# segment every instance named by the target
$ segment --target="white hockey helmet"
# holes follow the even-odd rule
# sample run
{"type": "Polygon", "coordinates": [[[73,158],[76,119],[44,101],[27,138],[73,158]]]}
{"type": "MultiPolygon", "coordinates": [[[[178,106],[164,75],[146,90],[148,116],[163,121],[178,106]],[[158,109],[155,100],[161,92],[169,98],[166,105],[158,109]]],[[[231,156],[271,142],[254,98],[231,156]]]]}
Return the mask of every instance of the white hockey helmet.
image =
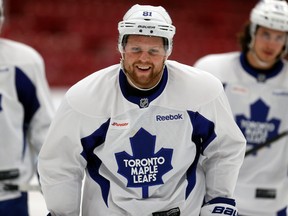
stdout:
{"type": "Polygon", "coordinates": [[[288,32],[288,5],[286,1],[284,0],[261,0],[252,10],[250,14],[251,28],[250,30],[251,36],[255,34],[255,32],[257,25],[258,25],[276,30],[281,31],[288,32]]]}
{"type": "MultiPolygon", "coordinates": [[[[286,1],[287,0],[260,0],[252,10],[250,14],[250,29],[251,41],[249,46],[250,48],[253,46],[255,33],[257,28],[257,26],[261,26],[272,29],[285,32],[288,32],[288,5],[286,1]]],[[[288,35],[286,38],[285,50],[282,52],[281,56],[285,56],[287,54],[288,50],[288,35]]]]}
{"type": "Polygon", "coordinates": [[[142,5],[136,4],[129,9],[124,16],[122,22],[121,20],[118,24],[119,37],[118,44],[118,48],[121,53],[123,53],[123,39],[125,35],[136,35],[155,36],[162,37],[166,39],[168,43],[166,48],[167,56],[171,55],[173,43],[173,37],[175,33],[176,29],[172,24],[172,20],[167,12],[163,7],[159,6],[142,5]]]}

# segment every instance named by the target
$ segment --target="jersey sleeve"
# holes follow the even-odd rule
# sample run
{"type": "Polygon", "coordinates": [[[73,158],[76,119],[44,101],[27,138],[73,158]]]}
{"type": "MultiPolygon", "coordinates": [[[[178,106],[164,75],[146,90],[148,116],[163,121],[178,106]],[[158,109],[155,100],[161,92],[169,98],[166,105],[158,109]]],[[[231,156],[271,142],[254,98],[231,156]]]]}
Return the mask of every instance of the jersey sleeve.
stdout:
{"type": "Polygon", "coordinates": [[[18,93],[18,97],[22,104],[25,111],[24,124],[25,129],[27,134],[26,136],[29,144],[35,155],[39,155],[38,154],[43,143],[55,111],[55,108],[53,104],[50,89],[46,78],[45,67],[44,62],[41,56],[35,51],[31,56],[31,60],[24,64],[20,64],[16,69],[16,86],[18,93]]]}
{"type": "Polygon", "coordinates": [[[80,210],[80,206],[82,183],[86,161],[81,156],[82,148],[80,139],[80,118],[75,111],[72,110],[65,99],[64,99],[56,113],[55,117],[53,120],[46,139],[39,155],[38,168],[41,186],[48,210],[53,214],[58,215],[79,215],[80,210]]]}
{"type": "Polygon", "coordinates": [[[40,105],[39,109],[35,114],[35,115],[32,119],[31,124],[30,137],[30,141],[33,146],[36,150],[37,153],[39,153],[41,147],[44,141],[44,138],[46,135],[55,111],[54,104],[52,103],[52,99],[48,83],[46,77],[43,64],[41,64],[37,67],[39,67],[38,73],[35,73],[35,82],[37,94],[37,97],[39,101],[40,105]]]}
{"type": "Polygon", "coordinates": [[[216,135],[215,139],[206,146],[203,150],[202,164],[206,174],[206,194],[205,201],[207,202],[217,197],[225,197],[232,198],[236,184],[240,168],[243,162],[245,151],[246,141],[242,133],[234,121],[232,113],[226,96],[223,89],[221,94],[214,100],[202,108],[204,115],[215,123],[215,131],[216,135]]]}

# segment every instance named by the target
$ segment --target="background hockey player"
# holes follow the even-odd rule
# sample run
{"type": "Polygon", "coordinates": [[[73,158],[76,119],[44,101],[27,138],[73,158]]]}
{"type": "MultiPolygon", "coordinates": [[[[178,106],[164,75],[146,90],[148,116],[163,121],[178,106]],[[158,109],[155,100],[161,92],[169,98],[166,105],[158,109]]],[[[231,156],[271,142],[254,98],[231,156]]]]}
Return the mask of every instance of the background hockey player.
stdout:
{"type": "MultiPolygon", "coordinates": [[[[1,148],[0,155],[0,216],[28,216],[28,211],[27,192],[11,191],[6,191],[4,184],[20,185],[29,183],[36,170],[36,158],[44,141],[44,137],[48,130],[54,110],[45,76],[44,62],[41,56],[32,48],[21,43],[1,38],[0,41],[0,144],[1,148]]],[[[3,2],[0,0],[0,25],[2,26],[4,19],[3,2]]]]}
{"type": "Polygon", "coordinates": [[[235,123],[221,82],[210,74],[167,59],[172,50],[172,43],[175,30],[170,17],[162,6],[134,5],[125,15],[123,21],[119,22],[119,50],[122,56],[121,63],[101,70],[83,79],[68,90],[53,121],[46,140],[39,155],[39,167],[40,180],[46,202],[51,215],[59,215],[72,216],[79,215],[80,211],[82,180],[86,173],[82,204],[82,215],[87,216],[121,216],[147,216],[172,215],[197,216],[224,215],[236,215],[237,211],[233,197],[234,188],[240,167],[244,158],[245,138],[235,123]]]}
{"type": "Polygon", "coordinates": [[[286,1],[266,0],[258,3],[251,12],[250,18],[250,22],[246,27],[240,40],[242,48],[242,52],[235,52],[220,54],[209,55],[199,60],[194,66],[209,71],[219,78],[223,83],[236,121],[247,139],[247,150],[251,153],[245,158],[244,163],[240,171],[239,178],[235,193],[238,208],[241,215],[255,216],[285,216],[288,199],[288,183],[287,179],[288,157],[288,136],[286,136],[288,128],[288,114],[287,110],[288,104],[288,72],[287,63],[283,57],[287,54],[288,7],[286,1]],[[257,151],[253,151],[260,146],[265,146],[257,151]]]}

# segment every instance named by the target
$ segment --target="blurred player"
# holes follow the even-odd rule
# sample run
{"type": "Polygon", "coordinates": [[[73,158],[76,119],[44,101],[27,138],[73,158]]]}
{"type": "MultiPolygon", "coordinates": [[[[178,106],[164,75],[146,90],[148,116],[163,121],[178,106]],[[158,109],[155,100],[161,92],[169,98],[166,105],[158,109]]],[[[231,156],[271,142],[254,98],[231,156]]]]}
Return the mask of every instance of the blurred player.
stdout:
{"type": "MultiPolygon", "coordinates": [[[[0,41],[0,145],[1,149],[0,154],[0,216],[28,216],[28,211],[27,192],[14,191],[6,190],[4,186],[6,184],[21,185],[29,183],[36,170],[36,159],[42,145],[54,111],[54,108],[51,100],[47,82],[45,77],[44,64],[42,57],[33,49],[26,45],[13,41],[1,38],[0,41]]],[[[0,24],[2,27],[4,19],[3,2],[0,0],[0,24]]]]}
{"type": "Polygon", "coordinates": [[[221,82],[211,75],[174,61],[167,60],[172,50],[172,43],[175,30],[170,17],[162,6],[134,5],[125,15],[123,21],[119,22],[119,50],[122,56],[121,63],[109,67],[92,74],[79,82],[68,90],[53,121],[46,140],[40,153],[38,167],[44,196],[51,215],[66,216],[79,215],[81,207],[83,216],[104,216],[108,215],[127,216],[164,216],[168,215],[215,216],[226,214],[237,215],[237,210],[232,196],[240,167],[244,158],[245,138],[235,123],[221,82]],[[83,173],[86,173],[82,204],[80,207],[83,173]]]}
{"type": "Polygon", "coordinates": [[[284,57],[287,53],[288,7],[286,1],[266,0],[258,3],[251,12],[250,17],[250,22],[246,27],[240,40],[242,48],[242,52],[237,52],[209,55],[196,62],[195,66],[210,72],[220,79],[224,85],[235,119],[247,140],[247,151],[250,152],[245,159],[239,175],[239,180],[236,188],[235,195],[240,215],[255,216],[285,216],[288,199],[288,180],[287,176],[288,164],[288,138],[287,134],[288,126],[288,114],[287,110],[288,104],[288,66],[284,57]]]}

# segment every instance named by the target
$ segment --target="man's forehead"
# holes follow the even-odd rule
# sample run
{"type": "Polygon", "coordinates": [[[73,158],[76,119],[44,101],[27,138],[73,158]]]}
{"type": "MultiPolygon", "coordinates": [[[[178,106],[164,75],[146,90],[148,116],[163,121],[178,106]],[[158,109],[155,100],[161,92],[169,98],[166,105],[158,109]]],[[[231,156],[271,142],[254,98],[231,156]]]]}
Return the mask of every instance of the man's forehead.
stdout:
{"type": "Polygon", "coordinates": [[[287,32],[281,31],[266,27],[263,26],[259,26],[258,30],[259,30],[271,33],[280,34],[284,34],[282,35],[287,34],[287,32]]]}
{"type": "Polygon", "coordinates": [[[127,44],[131,44],[148,45],[154,45],[163,46],[163,40],[165,40],[161,37],[151,36],[153,37],[149,36],[135,35],[131,35],[128,37],[127,44]]]}
{"type": "Polygon", "coordinates": [[[162,37],[154,36],[137,35],[136,35],[129,35],[128,38],[128,40],[153,40],[158,41],[156,40],[162,41],[163,39],[162,37]]]}

